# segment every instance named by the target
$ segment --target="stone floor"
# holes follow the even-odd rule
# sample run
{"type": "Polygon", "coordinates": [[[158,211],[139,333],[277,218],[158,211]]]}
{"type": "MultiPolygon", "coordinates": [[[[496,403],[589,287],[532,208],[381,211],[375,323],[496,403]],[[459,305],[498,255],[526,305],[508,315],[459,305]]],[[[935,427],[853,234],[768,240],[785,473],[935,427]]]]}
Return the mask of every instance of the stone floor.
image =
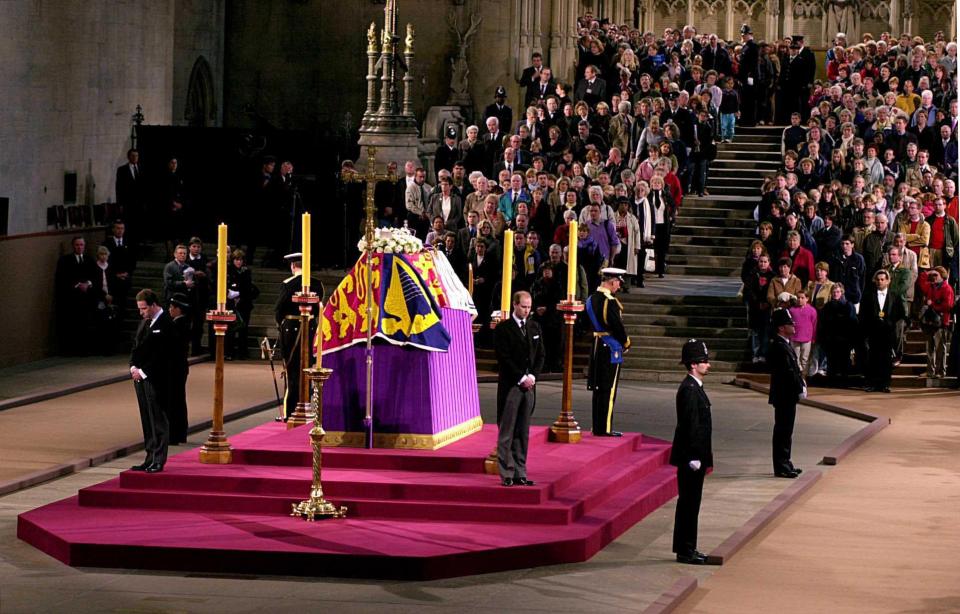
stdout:
{"type": "MultiPolygon", "coordinates": [[[[672,501],[646,518],[588,562],[428,582],[408,582],[276,577],[228,576],[69,568],[14,538],[17,513],[73,494],[81,487],[111,478],[140,458],[140,454],[103,464],[46,484],[0,498],[0,612],[281,612],[334,607],[343,612],[514,611],[615,612],[643,610],[678,578],[692,573],[703,581],[721,567],[691,568],[674,563],[670,551],[674,505],[672,501]]],[[[716,546],[791,482],[772,478],[769,457],[772,412],[762,395],[708,381],[706,385],[714,407],[714,445],[718,466],[706,482],[700,532],[702,551],[716,546]]],[[[619,389],[615,428],[671,439],[675,423],[674,386],[624,383],[619,389]]],[[[810,469],[826,451],[863,426],[861,422],[802,406],[798,415],[794,462],[810,469]]],[[[549,424],[559,410],[560,382],[541,383],[534,423],[549,424]]],[[[272,412],[263,412],[228,423],[228,432],[235,433],[272,419],[272,412]]],[[[485,421],[494,415],[495,384],[479,386],[485,421]]],[[[589,427],[589,395],[579,383],[575,395],[575,410],[589,427]]],[[[189,446],[198,446],[205,438],[200,433],[190,437],[189,446]]]]}

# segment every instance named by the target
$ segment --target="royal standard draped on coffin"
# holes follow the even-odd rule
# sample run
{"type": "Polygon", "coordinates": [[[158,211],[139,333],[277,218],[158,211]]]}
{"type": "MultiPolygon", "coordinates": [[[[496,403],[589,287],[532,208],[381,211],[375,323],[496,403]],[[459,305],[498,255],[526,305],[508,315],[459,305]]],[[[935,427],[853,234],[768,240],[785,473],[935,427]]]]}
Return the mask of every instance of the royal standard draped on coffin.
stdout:
{"type": "MultiPolygon", "coordinates": [[[[426,250],[415,253],[372,253],[373,336],[375,341],[373,383],[374,446],[380,447],[436,449],[480,429],[481,425],[471,322],[476,312],[468,293],[443,254],[426,250]]],[[[324,445],[364,445],[365,347],[368,327],[366,307],[367,256],[365,252],[331,295],[323,311],[323,321],[318,334],[322,335],[323,365],[333,369],[333,375],[324,387],[323,402],[324,445]]]]}

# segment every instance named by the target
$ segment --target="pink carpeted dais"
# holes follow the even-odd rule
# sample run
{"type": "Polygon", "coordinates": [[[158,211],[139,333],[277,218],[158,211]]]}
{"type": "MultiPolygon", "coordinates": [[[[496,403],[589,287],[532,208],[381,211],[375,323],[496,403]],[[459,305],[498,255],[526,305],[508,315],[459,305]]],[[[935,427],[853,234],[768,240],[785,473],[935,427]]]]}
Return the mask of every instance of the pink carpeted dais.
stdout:
{"type": "Polygon", "coordinates": [[[308,497],[311,480],[311,456],[306,427],[288,431],[283,424],[268,423],[233,438],[234,464],[201,465],[196,449],[171,457],[162,473],[125,472],[115,479],[81,490],[78,495],[22,514],[18,520],[18,537],[67,564],[77,566],[303,575],[419,579],[440,578],[586,560],[676,494],[675,470],[667,464],[669,443],[639,434],[626,434],[621,438],[596,438],[587,433],[579,444],[549,444],[545,427],[532,427],[528,471],[536,486],[505,488],[497,477],[483,474],[482,462],[495,444],[496,427],[485,426],[482,431],[436,451],[328,448],[323,452],[323,487],[328,501],[349,507],[348,518],[308,522],[289,516],[291,504],[308,497]]]}

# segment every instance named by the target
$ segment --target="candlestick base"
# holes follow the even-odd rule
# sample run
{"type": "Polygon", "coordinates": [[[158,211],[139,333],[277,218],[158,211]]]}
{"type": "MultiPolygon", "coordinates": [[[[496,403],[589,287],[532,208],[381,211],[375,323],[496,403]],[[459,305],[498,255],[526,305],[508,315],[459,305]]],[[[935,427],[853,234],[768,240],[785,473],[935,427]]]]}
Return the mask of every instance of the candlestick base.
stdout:
{"type": "Polygon", "coordinates": [[[503,321],[510,317],[510,311],[495,310],[497,311],[492,312],[489,327],[494,330],[498,324],[503,321]]]}

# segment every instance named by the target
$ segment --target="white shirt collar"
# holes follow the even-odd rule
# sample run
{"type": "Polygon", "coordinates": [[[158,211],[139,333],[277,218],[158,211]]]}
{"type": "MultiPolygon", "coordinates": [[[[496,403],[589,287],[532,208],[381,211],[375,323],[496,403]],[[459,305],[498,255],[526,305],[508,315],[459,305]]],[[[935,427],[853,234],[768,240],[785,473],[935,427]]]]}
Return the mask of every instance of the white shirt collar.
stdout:
{"type": "Polygon", "coordinates": [[[151,319],[150,324],[151,328],[162,314],[164,309],[160,308],[156,315],[151,319]]]}
{"type": "Polygon", "coordinates": [[[691,372],[690,374],[690,378],[691,377],[697,382],[700,387],[703,387],[703,381],[695,375],[694,376],[691,372]]]}

